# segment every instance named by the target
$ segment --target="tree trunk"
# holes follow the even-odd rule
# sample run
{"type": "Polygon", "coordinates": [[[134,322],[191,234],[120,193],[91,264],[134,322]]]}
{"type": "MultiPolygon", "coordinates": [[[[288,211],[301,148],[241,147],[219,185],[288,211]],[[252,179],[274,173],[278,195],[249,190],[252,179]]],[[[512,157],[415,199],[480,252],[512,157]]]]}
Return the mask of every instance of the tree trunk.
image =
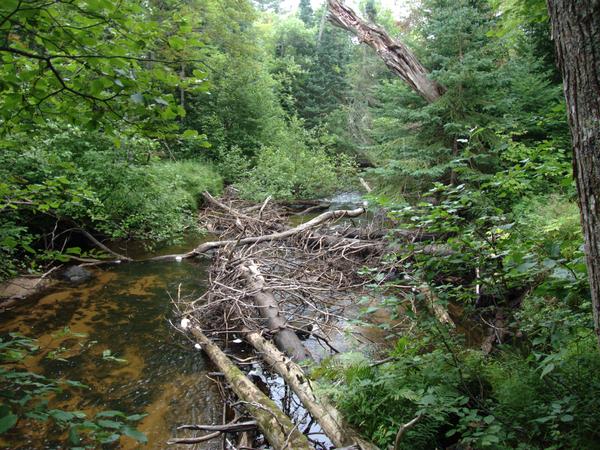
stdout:
{"type": "Polygon", "coordinates": [[[206,353],[223,374],[236,394],[245,405],[250,413],[255,419],[258,426],[273,448],[278,450],[291,449],[299,449],[308,450],[312,449],[307,439],[281,410],[277,407],[275,403],[257,388],[229,359],[200,329],[194,326],[190,328],[193,335],[206,353]]]}
{"type": "Polygon", "coordinates": [[[574,175],[577,185],[585,243],[585,249],[591,293],[595,331],[600,345],[600,0],[548,0],[548,4],[559,67],[562,73],[570,127],[572,138],[574,175]]]}
{"type": "Polygon", "coordinates": [[[339,411],[325,400],[317,398],[314,393],[309,379],[305,375],[302,369],[288,358],[257,332],[247,331],[246,339],[260,354],[270,367],[283,377],[287,384],[296,394],[304,406],[310,413],[313,419],[317,421],[325,433],[337,447],[355,445],[362,450],[377,450],[376,446],[364,439],[345,423],[339,411]]]}
{"type": "Polygon", "coordinates": [[[435,101],[445,92],[445,88],[435,81],[429,78],[429,73],[408,47],[401,42],[395,41],[387,34],[385,30],[363,20],[350,8],[346,6],[339,0],[328,0],[329,14],[329,20],[335,25],[351,32],[356,35],[358,39],[372,47],[392,71],[399,76],[420,95],[430,103],[435,101]]]}
{"type": "Polygon", "coordinates": [[[261,316],[265,319],[267,325],[267,329],[273,333],[273,337],[278,348],[286,353],[295,361],[312,360],[312,356],[304,346],[294,331],[286,326],[287,320],[281,313],[278,304],[271,291],[266,285],[264,278],[260,273],[257,266],[251,261],[247,264],[240,267],[247,281],[248,286],[252,292],[252,296],[261,316]]]}

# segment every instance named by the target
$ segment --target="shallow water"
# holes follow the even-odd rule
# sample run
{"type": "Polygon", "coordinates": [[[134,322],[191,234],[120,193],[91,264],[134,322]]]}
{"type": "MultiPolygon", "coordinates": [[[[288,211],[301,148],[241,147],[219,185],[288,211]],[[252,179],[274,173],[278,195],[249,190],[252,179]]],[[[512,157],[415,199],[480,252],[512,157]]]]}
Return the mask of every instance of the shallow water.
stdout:
{"type": "MultiPolygon", "coordinates": [[[[78,286],[61,286],[36,301],[30,301],[0,315],[0,333],[17,332],[36,339],[43,351],[27,361],[28,369],[49,377],[77,380],[91,387],[89,391],[75,390],[53,401],[54,406],[70,410],[80,410],[92,415],[100,410],[117,409],[129,414],[148,413],[137,428],[148,436],[149,443],[145,448],[166,448],[166,440],[173,436],[176,426],[186,423],[220,423],[222,404],[218,389],[205,375],[211,368],[202,353],[171,326],[168,320],[175,319],[169,295],[177,296],[178,288],[187,295],[199,296],[205,288],[207,262],[181,261],[125,264],[94,270],[94,280],[78,286]],[[126,361],[122,362],[102,358],[105,350],[110,350],[112,355],[126,361]],[[48,358],[49,352],[57,351],[64,361],[48,358]],[[73,333],[86,335],[77,338],[73,333]]],[[[61,448],[47,434],[24,426],[7,434],[1,446],[17,449],[61,448]]],[[[119,448],[139,448],[138,443],[122,437],[119,448]]],[[[186,448],[216,448],[214,443],[186,448]]]]}

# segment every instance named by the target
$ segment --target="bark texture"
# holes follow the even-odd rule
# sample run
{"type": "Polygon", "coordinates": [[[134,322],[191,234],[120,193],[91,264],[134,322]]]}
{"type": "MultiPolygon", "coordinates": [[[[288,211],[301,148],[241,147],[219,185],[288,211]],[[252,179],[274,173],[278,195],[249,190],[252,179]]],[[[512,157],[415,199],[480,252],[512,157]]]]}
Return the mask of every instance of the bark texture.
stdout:
{"type": "Polygon", "coordinates": [[[281,313],[278,304],[271,291],[266,285],[264,278],[254,263],[251,261],[246,265],[242,266],[241,269],[247,281],[249,288],[253,291],[252,296],[261,316],[265,319],[268,330],[274,334],[273,338],[278,348],[285,352],[295,361],[311,360],[312,356],[304,346],[294,331],[286,326],[287,322],[285,317],[281,313]]]}
{"type": "Polygon", "coordinates": [[[392,71],[399,76],[420,95],[429,102],[434,102],[445,92],[445,88],[435,81],[429,78],[429,73],[408,47],[401,42],[393,40],[384,30],[362,19],[350,8],[346,6],[339,0],[328,0],[329,14],[329,20],[335,25],[351,32],[362,42],[372,47],[392,71]]]}
{"type": "Polygon", "coordinates": [[[570,127],[572,136],[574,175],[577,185],[585,243],[585,249],[591,292],[595,330],[600,344],[600,0],[548,0],[548,5],[557,55],[558,64],[562,73],[570,127]]]}
{"type": "Polygon", "coordinates": [[[223,374],[240,400],[244,402],[249,412],[255,419],[258,426],[269,442],[277,450],[291,449],[306,450],[312,449],[307,439],[281,410],[277,407],[275,403],[257,388],[229,359],[198,327],[192,327],[191,332],[206,353],[223,374]]]}
{"type": "Polygon", "coordinates": [[[353,445],[362,450],[377,450],[376,446],[362,438],[359,434],[345,423],[340,412],[328,402],[315,396],[310,381],[305,375],[302,369],[288,358],[257,332],[247,332],[246,339],[261,355],[271,368],[283,377],[286,382],[296,394],[311,415],[313,419],[317,421],[325,433],[338,448],[353,445]]]}

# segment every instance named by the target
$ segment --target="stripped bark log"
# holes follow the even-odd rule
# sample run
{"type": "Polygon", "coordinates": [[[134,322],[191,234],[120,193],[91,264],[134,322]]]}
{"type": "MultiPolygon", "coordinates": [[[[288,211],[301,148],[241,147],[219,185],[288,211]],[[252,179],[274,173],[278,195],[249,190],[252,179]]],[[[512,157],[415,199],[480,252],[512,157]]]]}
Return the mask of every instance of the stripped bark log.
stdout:
{"type": "Polygon", "coordinates": [[[291,449],[306,450],[312,449],[307,439],[283,412],[278,408],[276,404],[257,388],[202,331],[195,326],[191,326],[190,331],[212,361],[224,374],[232,389],[245,405],[248,411],[255,419],[259,428],[273,447],[277,450],[291,449]]]}
{"type": "Polygon", "coordinates": [[[422,284],[419,288],[420,293],[425,297],[425,302],[427,307],[440,323],[445,324],[453,328],[457,327],[454,322],[450,316],[446,308],[440,303],[438,298],[427,284],[422,284]]]}
{"type": "Polygon", "coordinates": [[[312,389],[310,382],[301,368],[287,357],[257,332],[246,330],[245,338],[261,355],[273,370],[283,377],[288,386],[293,390],[314,419],[318,422],[324,432],[338,448],[354,445],[363,450],[377,450],[376,446],[364,439],[354,430],[344,423],[342,416],[339,411],[325,400],[317,398],[312,389]]]}
{"type": "Polygon", "coordinates": [[[266,320],[268,330],[273,333],[273,338],[279,348],[290,356],[294,361],[301,361],[313,358],[304,346],[295,332],[286,326],[287,320],[281,313],[279,306],[271,291],[266,285],[265,281],[258,268],[251,260],[246,264],[241,266],[240,269],[246,279],[248,286],[252,292],[252,296],[261,316],[266,320]]]}
{"type": "Polygon", "coordinates": [[[215,249],[229,245],[244,245],[263,242],[282,240],[302,232],[320,225],[328,221],[335,220],[346,217],[358,217],[364,213],[365,209],[361,207],[353,210],[338,210],[326,212],[296,227],[287,230],[266,235],[248,237],[236,240],[226,240],[205,242],[194,249],[186,253],[165,255],[149,258],[150,261],[191,258],[215,249]]]}
{"type": "Polygon", "coordinates": [[[445,88],[435,81],[429,78],[429,73],[408,47],[401,42],[393,39],[382,29],[361,19],[352,9],[346,6],[339,0],[328,0],[329,14],[329,20],[335,25],[351,32],[361,41],[372,47],[382,59],[386,65],[415,91],[430,103],[434,102],[445,92],[445,88]]]}

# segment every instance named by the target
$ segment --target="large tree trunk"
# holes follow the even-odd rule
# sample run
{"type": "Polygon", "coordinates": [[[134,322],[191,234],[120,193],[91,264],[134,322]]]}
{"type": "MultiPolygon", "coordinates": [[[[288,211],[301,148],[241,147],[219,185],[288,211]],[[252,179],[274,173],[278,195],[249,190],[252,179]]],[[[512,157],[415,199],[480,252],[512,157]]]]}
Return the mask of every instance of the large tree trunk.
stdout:
{"type": "Polygon", "coordinates": [[[553,39],[556,47],[558,63],[562,73],[570,127],[572,136],[574,173],[577,185],[585,243],[585,248],[593,308],[594,324],[600,346],[600,0],[548,0],[548,7],[551,18],[553,39]]]}
{"type": "Polygon", "coordinates": [[[371,46],[383,60],[388,67],[408,84],[420,95],[429,102],[434,102],[445,92],[445,88],[435,81],[429,78],[429,73],[410,50],[401,42],[393,40],[384,30],[363,20],[350,8],[346,6],[339,0],[328,0],[329,13],[329,20],[335,25],[351,32],[357,36],[359,40],[371,46]]]}

